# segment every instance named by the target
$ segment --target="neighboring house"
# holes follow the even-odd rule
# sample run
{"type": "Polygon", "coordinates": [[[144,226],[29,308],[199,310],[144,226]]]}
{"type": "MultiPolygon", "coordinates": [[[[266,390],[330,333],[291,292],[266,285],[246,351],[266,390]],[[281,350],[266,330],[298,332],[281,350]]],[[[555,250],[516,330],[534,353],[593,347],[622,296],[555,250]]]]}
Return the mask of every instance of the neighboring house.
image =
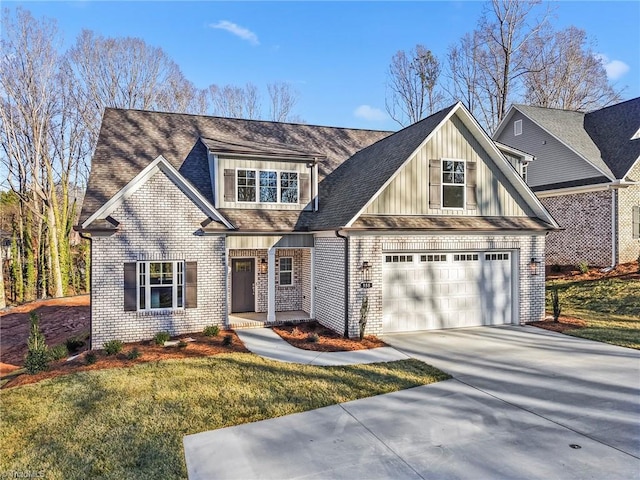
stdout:
{"type": "Polygon", "coordinates": [[[396,133],[141,111],[107,109],[104,114],[78,230],[92,237],[92,339],[94,348],[113,338],[128,341],[149,338],[162,329],[175,334],[197,331],[210,324],[228,327],[312,319],[350,337],[358,336],[362,299],[368,298],[367,334],[536,321],[544,317],[544,236],[558,225],[463,105],[458,103],[396,133]]]}
{"type": "Polygon", "coordinates": [[[571,265],[586,262],[594,266],[607,266],[637,260],[640,253],[640,97],[589,113],[585,113],[519,105],[513,106],[495,133],[494,139],[500,143],[516,168],[525,173],[528,184],[564,230],[552,233],[547,237],[546,264],[571,265]],[[524,151],[531,155],[525,156],[516,150],[524,151]]]}

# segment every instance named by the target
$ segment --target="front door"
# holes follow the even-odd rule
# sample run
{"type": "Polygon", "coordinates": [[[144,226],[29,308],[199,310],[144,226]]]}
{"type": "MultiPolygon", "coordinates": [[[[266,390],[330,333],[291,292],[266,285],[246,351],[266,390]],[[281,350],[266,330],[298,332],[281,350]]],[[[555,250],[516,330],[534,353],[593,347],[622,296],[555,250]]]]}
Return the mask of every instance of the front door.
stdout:
{"type": "Polygon", "coordinates": [[[231,293],[232,299],[232,313],[251,312],[255,312],[255,259],[232,259],[232,289],[231,293]]]}

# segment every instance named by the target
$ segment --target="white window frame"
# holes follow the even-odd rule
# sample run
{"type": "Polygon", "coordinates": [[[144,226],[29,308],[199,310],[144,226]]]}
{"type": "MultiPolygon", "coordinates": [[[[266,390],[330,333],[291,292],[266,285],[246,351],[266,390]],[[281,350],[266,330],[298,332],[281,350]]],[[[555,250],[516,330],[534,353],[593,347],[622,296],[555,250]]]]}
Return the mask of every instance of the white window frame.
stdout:
{"type": "Polygon", "coordinates": [[[464,210],[466,203],[466,187],[467,173],[466,160],[460,159],[446,158],[441,159],[441,169],[440,173],[441,177],[440,181],[441,181],[440,189],[441,207],[442,209],[453,210],[464,210]],[[445,173],[444,168],[444,162],[456,162],[463,163],[463,176],[464,180],[463,183],[445,183],[444,178],[445,173]],[[444,187],[447,186],[454,186],[462,188],[463,193],[462,200],[462,207],[457,207],[445,206],[444,187]]]}
{"type": "Polygon", "coordinates": [[[287,205],[295,205],[299,203],[300,195],[300,172],[293,170],[266,169],[237,167],[235,179],[236,197],[238,203],[250,203],[270,205],[276,204],[287,205]],[[265,202],[260,200],[260,174],[264,172],[276,173],[277,179],[277,183],[276,202],[265,202]],[[255,184],[254,188],[255,192],[255,201],[250,201],[240,200],[238,179],[239,179],[238,171],[242,171],[251,171],[255,173],[255,184]],[[297,181],[296,202],[282,202],[282,174],[296,174],[297,181]]]}
{"type": "Polygon", "coordinates": [[[514,136],[518,136],[522,135],[523,130],[522,119],[520,119],[515,121],[514,122],[514,136]]]}
{"type": "Polygon", "coordinates": [[[521,176],[525,183],[527,183],[528,171],[528,163],[521,162],[521,176]]]}
{"type": "Polygon", "coordinates": [[[140,261],[136,262],[136,303],[138,311],[184,310],[185,300],[185,285],[186,265],[184,261],[180,260],[157,260],[152,261],[140,261]],[[171,284],[157,285],[152,285],[150,281],[151,271],[150,265],[156,263],[172,263],[172,280],[171,284]],[[151,293],[154,288],[165,287],[172,287],[172,306],[151,308],[151,293]],[[142,287],[145,291],[145,304],[143,309],[140,304],[140,291],[142,287]],[[181,306],[180,301],[179,292],[181,292],[181,306]]]}
{"type": "Polygon", "coordinates": [[[294,286],[294,261],[293,257],[279,257],[279,286],[294,286]],[[291,270],[286,270],[282,268],[282,260],[290,260],[291,264],[291,270]],[[290,283],[282,283],[282,273],[290,273],[290,283]]]}

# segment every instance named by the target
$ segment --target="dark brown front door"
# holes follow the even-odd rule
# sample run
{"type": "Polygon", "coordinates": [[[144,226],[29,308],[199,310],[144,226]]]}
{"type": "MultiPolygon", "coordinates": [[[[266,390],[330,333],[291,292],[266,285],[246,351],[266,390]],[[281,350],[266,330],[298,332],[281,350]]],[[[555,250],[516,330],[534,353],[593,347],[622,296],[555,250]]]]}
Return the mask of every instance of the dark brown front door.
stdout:
{"type": "Polygon", "coordinates": [[[255,311],[255,291],[254,287],[255,277],[254,269],[255,263],[255,259],[232,259],[232,312],[236,313],[245,312],[251,312],[255,311]]]}

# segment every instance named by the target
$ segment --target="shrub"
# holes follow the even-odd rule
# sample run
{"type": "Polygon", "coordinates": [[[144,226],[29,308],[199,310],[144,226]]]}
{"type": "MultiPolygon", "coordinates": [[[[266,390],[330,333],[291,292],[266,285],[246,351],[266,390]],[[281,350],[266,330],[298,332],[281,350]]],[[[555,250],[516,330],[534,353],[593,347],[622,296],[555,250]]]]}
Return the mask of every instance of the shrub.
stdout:
{"type": "Polygon", "coordinates": [[[69,353],[74,353],[81,349],[84,346],[85,342],[81,339],[78,337],[69,337],[65,342],[66,347],[69,353]]]}
{"type": "Polygon", "coordinates": [[[550,268],[552,273],[560,273],[561,271],[561,266],[558,264],[552,264],[550,268]]]}
{"type": "Polygon", "coordinates": [[[51,360],[54,361],[63,359],[67,357],[69,353],[67,348],[65,344],[60,344],[53,347],[49,350],[49,355],[51,360]]]}
{"type": "Polygon", "coordinates": [[[297,336],[301,334],[301,333],[300,329],[296,326],[295,328],[294,326],[291,332],[292,335],[297,336]]]}
{"type": "Polygon", "coordinates": [[[141,354],[137,347],[135,347],[127,353],[126,357],[130,360],[134,360],[140,357],[142,355],[141,354]]]}
{"type": "Polygon", "coordinates": [[[203,331],[204,336],[218,336],[220,330],[218,326],[216,325],[209,325],[211,326],[206,326],[203,331]]]}
{"type": "Polygon", "coordinates": [[[228,346],[232,345],[233,340],[233,336],[230,334],[226,334],[223,338],[222,345],[224,346],[228,346]]]}
{"type": "Polygon", "coordinates": [[[47,369],[49,364],[50,358],[44,335],[41,332],[39,326],[39,317],[35,312],[31,312],[30,317],[30,333],[27,342],[28,350],[25,359],[24,366],[28,374],[35,374],[47,369]]]}
{"type": "Polygon", "coordinates": [[[584,274],[588,273],[589,269],[589,265],[588,262],[584,261],[583,261],[578,264],[578,268],[580,272],[580,273],[584,274]]]}
{"type": "Polygon", "coordinates": [[[185,340],[180,340],[177,345],[179,349],[184,349],[188,346],[188,342],[184,341],[185,340]]]}
{"type": "Polygon", "coordinates": [[[163,332],[158,332],[154,337],[154,341],[156,345],[164,345],[164,343],[170,339],[170,334],[165,331],[161,331],[163,332]]]}
{"type": "Polygon", "coordinates": [[[97,355],[95,352],[91,351],[90,351],[86,353],[85,359],[86,363],[92,365],[90,364],[95,364],[97,360],[97,355]]]}
{"type": "Polygon", "coordinates": [[[122,350],[124,345],[122,341],[118,340],[111,340],[107,342],[106,342],[104,346],[104,350],[107,355],[114,355],[120,353],[122,350]]]}
{"type": "Polygon", "coordinates": [[[313,332],[312,332],[307,335],[307,342],[312,343],[317,343],[319,340],[319,336],[317,333],[313,332]]]}

